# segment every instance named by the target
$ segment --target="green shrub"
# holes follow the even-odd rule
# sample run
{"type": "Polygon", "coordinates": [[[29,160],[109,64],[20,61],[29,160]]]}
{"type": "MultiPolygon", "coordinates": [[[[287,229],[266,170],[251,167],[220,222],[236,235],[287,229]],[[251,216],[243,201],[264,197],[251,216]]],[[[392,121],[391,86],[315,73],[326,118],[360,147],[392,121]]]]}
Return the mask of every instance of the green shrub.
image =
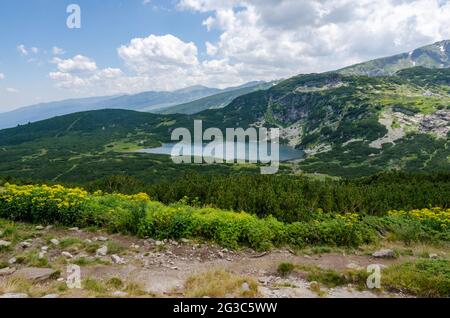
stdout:
{"type": "MultiPolygon", "coordinates": [[[[0,217],[16,220],[39,223],[39,224],[55,222],[70,226],[103,228],[109,231],[163,239],[198,238],[215,242],[223,246],[235,249],[241,246],[247,246],[257,250],[267,250],[274,246],[287,245],[300,248],[309,245],[354,247],[376,241],[380,235],[392,233],[399,239],[408,242],[433,239],[450,239],[450,232],[449,228],[422,223],[404,215],[378,217],[353,214],[342,215],[318,211],[310,214],[309,221],[290,223],[284,223],[269,215],[263,218],[243,212],[235,212],[212,208],[198,208],[177,203],[168,206],[151,200],[145,194],[131,195],[94,193],[90,195],[80,189],[66,189],[62,187],[32,186],[17,187],[13,185],[0,194],[0,217]]],[[[67,246],[80,243],[69,240],[62,243],[67,246]]],[[[88,245],[87,250],[92,250],[88,245]]]]}
{"type": "Polygon", "coordinates": [[[295,267],[292,263],[284,262],[285,263],[280,263],[277,269],[278,274],[283,277],[285,277],[292,273],[294,271],[295,267]]]}

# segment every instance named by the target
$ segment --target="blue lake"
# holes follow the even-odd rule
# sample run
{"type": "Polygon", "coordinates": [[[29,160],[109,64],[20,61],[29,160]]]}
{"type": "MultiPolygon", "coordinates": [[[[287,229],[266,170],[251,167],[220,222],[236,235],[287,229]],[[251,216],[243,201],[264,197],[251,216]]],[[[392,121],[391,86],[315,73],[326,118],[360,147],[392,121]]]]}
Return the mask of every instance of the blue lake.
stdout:
{"type": "MultiPolygon", "coordinates": [[[[224,143],[225,147],[225,151],[223,153],[215,154],[213,152],[211,156],[209,152],[205,157],[212,157],[220,159],[231,158],[235,160],[249,160],[249,150],[251,146],[255,149],[259,150],[258,143],[254,142],[241,143],[237,142],[238,143],[224,143]],[[245,155],[242,153],[238,154],[237,147],[245,147],[245,155]],[[233,149],[233,144],[234,146],[234,152],[233,149]]],[[[304,157],[304,152],[300,150],[284,145],[279,145],[279,161],[287,161],[291,160],[300,159],[304,157]]],[[[136,151],[139,153],[158,154],[167,155],[171,155],[175,145],[178,143],[165,143],[161,147],[153,148],[143,149],[136,151]]],[[[202,152],[201,146],[196,148],[192,145],[191,154],[201,154],[202,152]]],[[[267,155],[270,156],[270,143],[269,146],[269,150],[267,155]]],[[[202,146],[204,150],[204,148],[207,144],[202,146]]],[[[182,154],[177,152],[180,156],[182,154]]]]}

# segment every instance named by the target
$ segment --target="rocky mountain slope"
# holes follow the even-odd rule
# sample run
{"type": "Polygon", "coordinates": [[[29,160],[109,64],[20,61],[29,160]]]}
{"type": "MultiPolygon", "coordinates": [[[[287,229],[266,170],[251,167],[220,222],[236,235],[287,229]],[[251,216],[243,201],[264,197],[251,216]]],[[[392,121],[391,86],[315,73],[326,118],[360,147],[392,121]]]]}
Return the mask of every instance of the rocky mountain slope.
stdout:
{"type": "MultiPolygon", "coordinates": [[[[237,97],[228,106],[218,109],[208,109],[193,115],[172,114],[168,115],[147,114],[121,110],[103,110],[71,114],[11,129],[0,131],[0,147],[4,160],[0,165],[1,175],[7,175],[49,178],[56,180],[69,175],[73,177],[91,165],[91,170],[82,173],[107,175],[118,171],[126,172],[137,167],[151,175],[155,174],[158,166],[170,167],[166,174],[176,173],[177,169],[171,165],[169,158],[153,160],[154,156],[130,153],[139,148],[155,146],[170,141],[170,133],[174,128],[181,127],[192,129],[194,119],[204,120],[204,129],[211,127],[225,128],[261,126],[281,128],[282,143],[305,150],[306,157],[290,164],[292,171],[324,174],[336,176],[361,176],[392,169],[410,171],[448,171],[450,167],[449,133],[450,129],[450,68],[416,67],[398,71],[391,75],[382,76],[348,75],[343,72],[333,72],[295,76],[265,90],[259,90],[237,97]],[[53,167],[52,171],[42,170],[39,165],[49,165],[53,167]],[[109,160],[102,167],[94,164],[99,160],[109,160]]],[[[445,63],[444,52],[448,52],[448,40],[414,51],[411,57],[423,61],[425,56],[440,56],[445,63]]],[[[206,167],[202,169],[229,169],[230,167],[206,167]]],[[[399,57],[392,57],[390,65],[400,65],[393,62],[399,57]]],[[[387,64],[377,63],[387,70],[387,64]]]]}
{"type": "Polygon", "coordinates": [[[375,76],[392,75],[400,70],[417,66],[423,66],[429,68],[445,68],[450,67],[450,40],[444,40],[430,45],[419,48],[409,52],[358,64],[343,69],[338,72],[348,75],[362,75],[375,76]]]}

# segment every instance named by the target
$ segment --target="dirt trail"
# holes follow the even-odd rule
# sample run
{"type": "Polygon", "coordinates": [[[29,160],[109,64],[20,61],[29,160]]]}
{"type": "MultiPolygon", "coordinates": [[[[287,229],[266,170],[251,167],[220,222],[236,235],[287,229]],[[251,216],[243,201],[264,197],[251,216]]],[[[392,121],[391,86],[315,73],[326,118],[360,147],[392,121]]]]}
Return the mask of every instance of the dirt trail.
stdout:
{"type": "MultiPolygon", "coordinates": [[[[62,255],[71,254],[66,263],[76,263],[76,260],[83,259],[91,262],[81,267],[81,279],[91,278],[104,281],[116,277],[123,281],[140,283],[147,294],[165,297],[182,297],[184,293],[183,289],[187,279],[194,275],[224,270],[243,277],[250,277],[259,283],[258,292],[261,297],[318,297],[318,293],[311,290],[310,282],[296,274],[282,279],[276,271],[280,263],[289,262],[293,264],[314,265],[325,269],[344,270],[350,268],[364,269],[370,264],[376,263],[388,266],[405,259],[376,259],[370,256],[360,254],[330,253],[319,255],[294,254],[288,250],[274,250],[264,253],[259,253],[252,250],[233,251],[208,244],[201,244],[188,240],[174,241],[170,240],[162,241],[101,233],[96,233],[72,229],[44,229],[37,232],[26,248],[27,252],[46,250],[45,255],[51,267],[59,269],[61,273],[60,282],[67,279],[66,265],[61,263],[62,255]],[[107,247],[111,250],[103,255],[98,255],[100,247],[107,247]],[[59,240],[61,244],[55,245],[49,242],[50,238],[59,240]],[[73,244],[67,244],[68,239],[73,241],[73,244]]],[[[397,297],[402,295],[358,290],[350,285],[331,289],[323,288],[322,297],[397,297]]],[[[0,261],[6,262],[24,252],[24,247],[17,244],[12,251],[0,254],[0,261]]],[[[15,271],[28,265],[16,264],[10,265],[15,271]]],[[[66,297],[78,297],[77,291],[61,296],[66,297]]],[[[8,276],[0,276],[0,280],[8,276]]]]}

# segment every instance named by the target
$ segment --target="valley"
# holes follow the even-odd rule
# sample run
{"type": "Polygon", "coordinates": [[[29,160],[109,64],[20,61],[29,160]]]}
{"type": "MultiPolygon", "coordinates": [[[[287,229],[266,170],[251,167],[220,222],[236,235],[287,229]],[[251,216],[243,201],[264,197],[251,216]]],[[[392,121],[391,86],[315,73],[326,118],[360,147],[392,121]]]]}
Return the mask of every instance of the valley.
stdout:
{"type": "MultiPolygon", "coordinates": [[[[275,82],[253,82],[223,90],[197,86],[171,92],[146,92],[139,94],[78,99],[31,106],[0,117],[0,134],[0,297],[219,297],[449,297],[450,187],[450,71],[449,67],[450,41],[443,41],[402,54],[367,62],[331,72],[303,74],[275,82]],[[262,175],[263,163],[209,163],[205,160],[177,165],[169,155],[173,144],[171,136],[176,128],[185,128],[193,137],[195,121],[202,121],[203,129],[216,128],[225,134],[227,128],[279,128],[281,160],[277,175],[262,175]],[[380,265],[383,286],[375,290],[367,288],[368,265],[380,265]],[[68,288],[66,267],[70,265],[81,266],[82,276],[81,288],[68,288]]],[[[245,149],[250,143],[240,140],[245,149]]]]}

